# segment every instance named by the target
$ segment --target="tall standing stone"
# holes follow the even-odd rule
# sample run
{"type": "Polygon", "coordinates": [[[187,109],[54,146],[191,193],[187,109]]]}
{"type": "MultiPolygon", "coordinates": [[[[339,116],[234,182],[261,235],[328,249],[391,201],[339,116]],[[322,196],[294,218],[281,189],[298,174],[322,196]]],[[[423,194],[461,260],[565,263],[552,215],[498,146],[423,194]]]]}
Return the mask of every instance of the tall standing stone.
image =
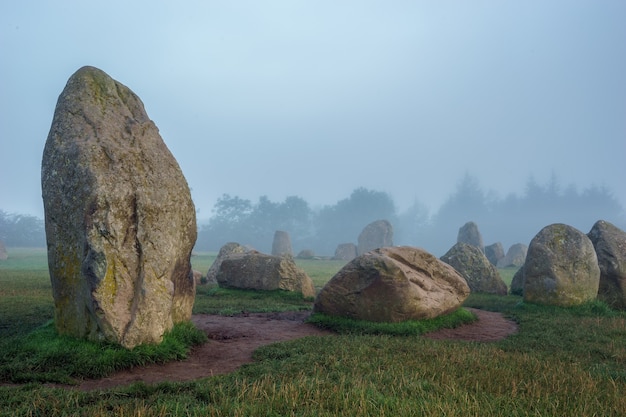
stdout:
{"type": "Polygon", "coordinates": [[[457,243],[464,243],[478,248],[482,252],[484,252],[484,244],[482,236],[480,232],[476,223],[472,221],[468,222],[459,229],[457,237],[457,243]]]}
{"type": "Polygon", "coordinates": [[[379,248],[393,246],[393,229],[391,223],[386,220],[377,220],[367,225],[360,234],[358,238],[357,255],[361,255],[371,250],[379,248]]]}
{"type": "Polygon", "coordinates": [[[195,288],[190,261],[191,251],[196,239],[195,211],[188,185],[177,163],[160,136],[157,128],[147,115],[142,102],[132,91],[97,68],[83,67],[71,76],[58,100],[42,160],[42,185],[49,267],[55,306],[55,324],[60,333],[96,340],[108,340],[130,348],[139,344],[161,342],[164,333],[176,323],[190,319],[195,293],[195,288]]]}
{"type": "Polygon", "coordinates": [[[289,232],[277,230],[274,235],[272,247],[272,256],[284,256],[286,255],[293,256],[293,252],[290,237],[288,233],[289,232]]]}

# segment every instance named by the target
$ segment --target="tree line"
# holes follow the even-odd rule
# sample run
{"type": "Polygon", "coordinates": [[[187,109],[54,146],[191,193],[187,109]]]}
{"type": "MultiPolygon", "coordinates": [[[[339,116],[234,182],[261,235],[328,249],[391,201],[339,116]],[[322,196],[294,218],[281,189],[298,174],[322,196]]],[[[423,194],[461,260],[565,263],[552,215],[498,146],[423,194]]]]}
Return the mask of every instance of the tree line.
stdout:
{"type": "Polygon", "coordinates": [[[46,246],[44,221],[36,216],[17,214],[13,214],[0,210],[0,239],[6,246],[13,247],[42,247],[46,246]]]}
{"type": "Polygon", "coordinates": [[[443,255],[456,241],[459,228],[469,221],[477,223],[486,244],[501,242],[505,249],[516,243],[528,244],[534,235],[545,226],[554,223],[566,223],[586,233],[598,219],[606,220],[623,229],[626,227],[626,216],[623,208],[608,188],[595,185],[581,191],[572,185],[562,189],[554,174],[547,184],[541,185],[531,177],[521,195],[511,193],[502,199],[483,189],[475,177],[467,174],[458,182],[455,190],[436,212],[431,213],[419,200],[406,210],[399,212],[389,194],[360,187],[354,190],[349,197],[315,211],[302,197],[289,196],[282,202],[272,202],[264,195],[256,202],[225,194],[216,202],[209,223],[200,227],[197,250],[216,250],[229,241],[247,244],[263,252],[270,252],[275,230],[283,230],[289,232],[294,250],[310,249],[321,255],[332,255],[339,243],[357,243],[358,235],[367,224],[380,219],[389,220],[394,227],[394,244],[419,246],[439,256],[443,255]]]}

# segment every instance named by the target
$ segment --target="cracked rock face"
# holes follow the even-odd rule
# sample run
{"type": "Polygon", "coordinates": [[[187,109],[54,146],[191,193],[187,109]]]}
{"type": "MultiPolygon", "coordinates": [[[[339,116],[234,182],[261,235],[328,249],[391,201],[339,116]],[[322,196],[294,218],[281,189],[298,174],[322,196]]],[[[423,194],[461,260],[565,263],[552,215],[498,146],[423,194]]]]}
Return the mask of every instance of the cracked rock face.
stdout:
{"type": "Polygon", "coordinates": [[[83,67],[70,78],[58,101],[44,151],[42,165],[42,192],[44,204],[49,267],[55,304],[55,324],[60,333],[96,340],[108,340],[129,348],[144,343],[159,343],[165,333],[176,323],[190,319],[195,292],[190,257],[196,238],[195,210],[187,183],[177,163],[160,136],[157,128],[147,115],[142,102],[132,91],[97,68],[83,67]]]}
{"type": "Polygon", "coordinates": [[[344,266],[322,289],[315,300],[314,311],[330,315],[377,322],[396,322],[434,318],[457,310],[470,294],[470,289],[465,279],[452,267],[422,249],[406,246],[402,247],[387,247],[374,250],[359,256],[344,266]]]}

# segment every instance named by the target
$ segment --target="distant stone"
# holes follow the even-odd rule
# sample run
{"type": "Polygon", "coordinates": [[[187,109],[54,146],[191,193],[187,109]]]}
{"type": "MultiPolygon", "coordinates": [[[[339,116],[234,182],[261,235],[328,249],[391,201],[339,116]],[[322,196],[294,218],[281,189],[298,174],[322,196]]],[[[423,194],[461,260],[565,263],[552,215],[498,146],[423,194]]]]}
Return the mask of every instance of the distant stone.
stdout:
{"type": "Polygon", "coordinates": [[[8,258],[8,254],[5,246],[3,242],[1,240],[0,242],[0,260],[7,260],[8,258]]]}
{"type": "Polygon", "coordinates": [[[498,268],[515,267],[521,267],[525,262],[527,254],[528,248],[525,244],[518,243],[511,246],[504,257],[497,263],[498,268]]]}
{"type": "Polygon", "coordinates": [[[451,267],[424,250],[411,247],[383,247],[359,256],[344,266],[322,289],[315,300],[314,311],[329,315],[378,322],[397,322],[432,318],[450,313],[458,309],[470,293],[466,281],[451,267]]]}
{"type": "Polygon", "coordinates": [[[484,251],[487,258],[494,266],[497,265],[498,261],[503,258],[505,255],[501,241],[490,245],[486,246],[484,251]]]}
{"type": "Polygon", "coordinates": [[[311,259],[315,258],[315,254],[313,250],[309,249],[304,249],[300,251],[296,257],[296,258],[301,259],[311,259]]]}
{"type": "Polygon", "coordinates": [[[313,282],[309,276],[300,268],[296,264],[291,256],[273,256],[254,251],[246,253],[233,253],[223,259],[216,278],[220,287],[230,288],[260,290],[282,290],[302,293],[304,297],[314,297],[316,293],[313,282]]]}
{"type": "Polygon", "coordinates": [[[482,236],[480,232],[476,223],[472,221],[468,222],[459,229],[457,237],[457,243],[463,243],[477,247],[481,252],[484,251],[484,245],[482,236]]]}
{"type": "Polygon", "coordinates": [[[218,284],[217,275],[219,271],[222,261],[232,254],[237,254],[246,253],[252,251],[253,249],[243,246],[238,243],[234,242],[229,242],[221,247],[215,260],[207,272],[206,277],[206,284],[218,284]]]}
{"type": "Polygon", "coordinates": [[[106,340],[130,348],[140,344],[161,342],[163,335],[177,323],[190,320],[195,293],[190,257],[197,237],[195,211],[188,185],[177,163],[160,136],[157,128],[147,115],[142,102],[132,91],[97,68],[83,67],[71,76],[58,100],[43,155],[41,178],[49,265],[55,309],[54,320],[59,333],[94,340],[106,340]]]}
{"type": "Polygon", "coordinates": [[[333,259],[338,260],[344,260],[349,261],[357,257],[357,248],[355,244],[351,243],[342,243],[337,246],[333,259]]]}
{"type": "Polygon", "coordinates": [[[524,268],[525,267],[521,266],[514,275],[512,279],[510,290],[511,294],[516,295],[522,296],[524,292],[524,283],[525,279],[524,272],[524,268]]]}
{"type": "Polygon", "coordinates": [[[287,231],[276,231],[274,235],[272,247],[272,255],[277,256],[284,256],[286,255],[293,256],[293,254],[290,237],[287,231]]]}
{"type": "Polygon", "coordinates": [[[507,295],[508,291],[507,287],[495,266],[491,264],[484,254],[478,247],[460,242],[452,247],[445,255],[441,257],[442,261],[450,265],[464,277],[472,292],[502,295],[507,295]]]}
{"type": "Polygon", "coordinates": [[[592,242],[585,234],[570,226],[563,224],[553,224],[543,228],[530,242],[524,268],[524,301],[531,303],[561,306],[565,307],[577,305],[596,299],[599,287],[600,271],[596,254],[592,242]]]}
{"type": "Polygon", "coordinates": [[[393,246],[393,229],[391,223],[386,220],[377,220],[367,225],[360,234],[358,238],[357,255],[361,255],[371,250],[379,248],[393,246]]]}
{"type": "Polygon", "coordinates": [[[193,278],[196,286],[201,285],[202,283],[202,274],[201,272],[196,270],[192,270],[193,278]]]}
{"type": "Polygon", "coordinates": [[[597,257],[600,270],[600,281],[599,285],[598,298],[614,308],[622,310],[626,310],[626,232],[606,221],[600,220],[594,224],[588,236],[594,246],[597,257]]]}

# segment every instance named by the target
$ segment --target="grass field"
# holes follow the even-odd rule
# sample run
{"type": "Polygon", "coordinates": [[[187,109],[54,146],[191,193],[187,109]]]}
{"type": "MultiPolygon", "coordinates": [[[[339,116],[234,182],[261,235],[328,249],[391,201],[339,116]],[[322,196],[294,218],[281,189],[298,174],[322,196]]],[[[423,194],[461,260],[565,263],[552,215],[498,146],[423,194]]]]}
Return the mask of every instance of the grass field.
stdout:
{"type": "MultiPolygon", "coordinates": [[[[524,304],[520,297],[471,294],[465,306],[501,312],[519,323],[519,333],[497,343],[484,343],[430,340],[416,335],[349,333],[328,337],[312,337],[269,345],[256,351],[256,361],[230,374],[186,383],[166,383],[150,386],[141,383],[105,391],[87,393],[47,386],[39,382],[16,385],[0,385],[0,416],[252,416],[625,416],[626,409],[626,315],[597,302],[570,309],[524,304]]],[[[123,361],[129,364],[183,357],[186,347],[203,341],[194,329],[180,328],[168,336],[168,348],[127,353],[106,345],[96,345],[92,354],[68,358],[65,349],[76,341],[59,341],[50,322],[53,314],[51,291],[44,250],[9,250],[10,260],[0,262],[0,383],[11,381],[18,367],[31,367],[31,375],[44,375],[43,380],[66,380],[90,367],[95,375],[123,361]],[[92,365],[93,357],[112,357],[109,362],[92,365]],[[31,352],[43,352],[46,358],[37,357],[31,352]]],[[[277,292],[262,294],[200,287],[193,311],[233,314],[243,309],[260,311],[310,308],[311,301],[277,292]]],[[[299,263],[320,287],[344,264],[336,262],[307,260],[299,263]]],[[[206,273],[215,254],[196,254],[192,259],[193,268],[206,273]]],[[[504,280],[509,284],[515,269],[500,270],[504,280]]],[[[90,352],[82,345],[73,351],[90,352]]]]}

